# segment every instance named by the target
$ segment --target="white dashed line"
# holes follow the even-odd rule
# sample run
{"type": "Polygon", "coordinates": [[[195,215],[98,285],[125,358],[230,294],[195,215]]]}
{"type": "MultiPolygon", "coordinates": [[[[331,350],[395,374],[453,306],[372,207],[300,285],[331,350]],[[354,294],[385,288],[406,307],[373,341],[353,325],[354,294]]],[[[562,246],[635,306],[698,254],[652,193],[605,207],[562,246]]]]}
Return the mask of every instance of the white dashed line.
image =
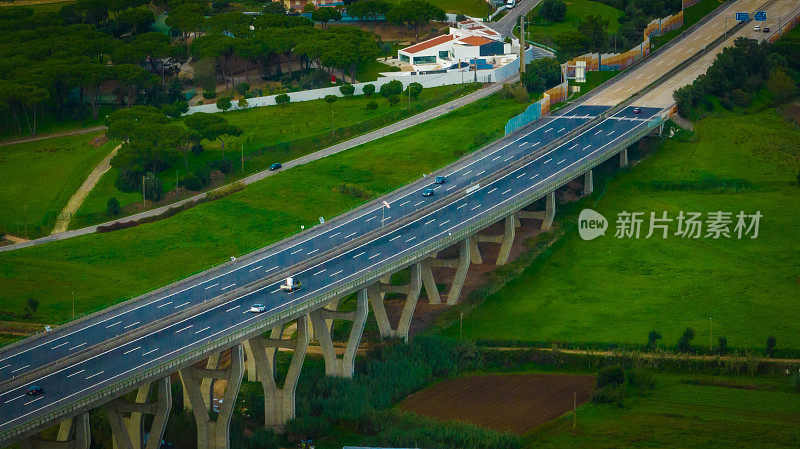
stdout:
{"type": "Polygon", "coordinates": [[[31,401],[24,403],[25,407],[26,406],[32,403],[40,400],[44,398],[44,396],[40,396],[40,397],[31,401]]]}
{"type": "Polygon", "coordinates": [[[220,284],[218,283],[214,283],[216,284],[213,284],[209,286],[205,287],[205,290],[207,290],[216,286],[220,284]]]}
{"type": "Polygon", "coordinates": [[[480,207],[481,207],[481,205],[477,205],[472,208],[469,210],[474,210],[480,207]]]}
{"type": "Polygon", "coordinates": [[[559,165],[566,161],[566,159],[562,159],[562,160],[558,162],[558,166],[559,165]]]}
{"type": "Polygon", "coordinates": [[[357,234],[357,232],[354,232],[344,237],[346,239],[351,237],[357,234]]]}
{"type": "Polygon", "coordinates": [[[398,235],[389,240],[390,242],[402,237],[402,235],[398,235]]]}
{"type": "Polygon", "coordinates": [[[136,325],[140,323],[138,320],[137,322],[130,324],[124,327],[123,328],[123,329],[127,329],[136,325]]]}
{"type": "Polygon", "coordinates": [[[327,269],[323,269],[313,274],[312,276],[316,276],[325,272],[326,270],[327,269]]]}
{"type": "Polygon", "coordinates": [[[250,272],[254,271],[263,267],[264,266],[260,265],[258,266],[253,268],[248,271],[250,272]]]}
{"type": "Polygon", "coordinates": [[[146,356],[154,352],[158,351],[159,348],[156,348],[142,354],[142,357],[146,356]]]}
{"type": "Polygon", "coordinates": [[[138,350],[141,349],[141,346],[138,346],[134,348],[124,352],[123,351],[123,355],[126,355],[130,353],[138,350]]]}
{"type": "Polygon", "coordinates": [[[354,259],[360,256],[365,254],[365,252],[361,252],[357,254],[352,257],[354,259]]]}
{"type": "Polygon", "coordinates": [[[550,163],[549,162],[553,159],[551,158],[550,158],[546,160],[545,159],[544,164],[550,163]]]}
{"type": "MultiPolygon", "coordinates": [[[[31,365],[27,365],[23,366],[15,370],[14,370],[11,372],[12,374],[16,372],[24,369],[29,367],[31,365]]],[[[83,344],[85,344],[84,342],[83,344]]]]}
{"type": "Polygon", "coordinates": [[[514,179],[518,179],[526,175],[526,173],[522,172],[524,173],[522,173],[515,177],[517,178],[514,179]]]}
{"type": "Polygon", "coordinates": [[[235,284],[231,284],[227,286],[221,288],[222,291],[223,289],[223,291],[235,286],[237,284],[233,283],[235,284]]]}
{"type": "Polygon", "coordinates": [[[456,209],[459,209],[464,207],[468,204],[466,203],[465,203],[461,205],[456,207],[456,209]]]}
{"type": "Polygon", "coordinates": [[[380,252],[373,255],[368,257],[368,260],[370,260],[380,255],[382,253],[380,253],[380,252]]]}
{"type": "Polygon", "coordinates": [[[340,270],[336,272],[331,274],[329,277],[333,277],[343,272],[343,270],[340,270]]]}
{"type": "Polygon", "coordinates": [[[307,255],[310,255],[318,251],[318,249],[314,249],[314,250],[308,252],[307,255]]]}
{"type": "Polygon", "coordinates": [[[102,374],[105,372],[103,371],[101,371],[89,376],[86,377],[87,380],[102,374]]]}
{"type": "Polygon", "coordinates": [[[293,255],[300,252],[301,250],[302,252],[302,249],[298,249],[290,253],[290,255],[293,255]]]}
{"type": "Polygon", "coordinates": [[[178,308],[180,308],[189,304],[190,302],[188,301],[179,305],[175,306],[176,310],[178,308]]]}
{"type": "Polygon", "coordinates": [[[435,221],[435,219],[432,219],[428,221],[423,224],[425,226],[426,226],[431,223],[435,221]]]}
{"type": "Polygon", "coordinates": [[[332,238],[340,234],[340,232],[336,232],[336,233],[329,236],[329,238],[332,238]]]}
{"type": "Polygon", "coordinates": [[[512,189],[509,189],[505,191],[500,194],[504,196],[510,192],[511,192],[512,189]]]}
{"type": "Polygon", "coordinates": [[[539,176],[538,172],[537,174],[533,175],[530,179],[532,180],[539,176]]]}
{"type": "Polygon", "coordinates": [[[498,189],[496,188],[494,188],[490,190],[487,193],[487,195],[492,193],[498,189]]]}
{"type": "Polygon", "coordinates": [[[122,323],[122,321],[118,321],[116,322],[111,324],[107,326],[104,327],[107,329],[113,327],[122,323]]]}
{"type": "Polygon", "coordinates": [[[365,222],[368,222],[378,217],[376,216],[372,216],[374,217],[371,217],[365,220],[365,222]]]}
{"type": "Polygon", "coordinates": [[[176,334],[188,329],[192,327],[194,325],[189,325],[176,331],[175,332],[176,334]]]}
{"type": "Polygon", "coordinates": [[[236,305],[236,306],[230,308],[226,310],[225,309],[225,313],[229,312],[236,309],[240,307],[240,305],[236,305]]]}
{"type": "Polygon", "coordinates": [[[196,335],[202,332],[206,331],[210,329],[210,326],[208,326],[204,328],[199,330],[194,333],[196,335]]]}
{"type": "Polygon", "coordinates": [[[84,342],[79,344],[75,346],[74,346],[69,349],[70,351],[78,348],[83,346],[87,344],[88,343],[84,342]]]}
{"type": "Polygon", "coordinates": [[[450,222],[450,220],[447,220],[439,224],[440,227],[450,222]]]}
{"type": "MultiPolygon", "coordinates": [[[[68,342],[64,342],[60,344],[51,348],[51,350],[54,349],[56,349],[65,345],[69,343],[68,342]]],[[[1,368],[0,369],[6,368],[7,367],[11,365],[7,365],[1,368]]]]}
{"type": "Polygon", "coordinates": [[[84,372],[85,372],[85,369],[80,369],[82,370],[73,373],[66,376],[68,378],[84,372]]]}
{"type": "Polygon", "coordinates": [[[172,304],[172,301],[165,303],[156,307],[158,309],[166,306],[172,304]]]}
{"type": "Polygon", "coordinates": [[[399,204],[398,206],[402,206],[410,202],[410,200],[408,200],[404,201],[405,202],[399,204]]]}

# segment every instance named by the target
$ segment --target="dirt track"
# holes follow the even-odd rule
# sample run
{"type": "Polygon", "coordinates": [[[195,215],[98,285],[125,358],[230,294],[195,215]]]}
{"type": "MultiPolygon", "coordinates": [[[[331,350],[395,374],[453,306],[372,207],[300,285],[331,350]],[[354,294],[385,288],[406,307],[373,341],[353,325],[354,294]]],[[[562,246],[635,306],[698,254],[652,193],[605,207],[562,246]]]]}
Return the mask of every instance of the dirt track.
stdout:
{"type": "Polygon", "coordinates": [[[497,430],[523,433],[541,424],[556,418],[573,409],[573,395],[577,394],[577,405],[582,404],[591,398],[595,382],[594,376],[582,375],[522,374],[518,375],[503,375],[475,376],[441,382],[408,397],[399,405],[403,409],[442,420],[458,420],[497,430]]]}

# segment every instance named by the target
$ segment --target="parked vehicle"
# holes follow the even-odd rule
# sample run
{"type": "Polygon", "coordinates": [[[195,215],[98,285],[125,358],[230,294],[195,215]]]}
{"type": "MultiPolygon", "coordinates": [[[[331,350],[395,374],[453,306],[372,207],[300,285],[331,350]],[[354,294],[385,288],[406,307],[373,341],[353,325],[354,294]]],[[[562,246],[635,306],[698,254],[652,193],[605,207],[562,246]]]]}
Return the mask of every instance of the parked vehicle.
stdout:
{"type": "Polygon", "coordinates": [[[425,197],[432,197],[434,194],[434,190],[430,188],[426,189],[425,188],[422,192],[422,196],[425,197]]]}
{"type": "Polygon", "coordinates": [[[288,292],[292,292],[300,289],[302,285],[300,281],[295,281],[292,277],[288,277],[285,282],[285,283],[280,285],[280,290],[288,292]]]}
{"type": "Polygon", "coordinates": [[[274,171],[278,170],[282,168],[282,164],[280,163],[275,163],[271,165],[268,170],[273,171],[274,171]]]}

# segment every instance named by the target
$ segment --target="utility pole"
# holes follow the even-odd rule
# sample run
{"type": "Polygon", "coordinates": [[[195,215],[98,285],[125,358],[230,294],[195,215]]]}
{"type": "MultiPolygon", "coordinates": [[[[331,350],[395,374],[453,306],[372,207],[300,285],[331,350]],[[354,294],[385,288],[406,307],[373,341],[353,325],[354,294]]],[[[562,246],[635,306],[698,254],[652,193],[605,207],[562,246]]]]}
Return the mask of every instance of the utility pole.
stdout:
{"type": "Polygon", "coordinates": [[[519,38],[520,46],[520,74],[525,74],[525,22],[524,15],[519,16],[520,32],[520,40],[519,38]]]}

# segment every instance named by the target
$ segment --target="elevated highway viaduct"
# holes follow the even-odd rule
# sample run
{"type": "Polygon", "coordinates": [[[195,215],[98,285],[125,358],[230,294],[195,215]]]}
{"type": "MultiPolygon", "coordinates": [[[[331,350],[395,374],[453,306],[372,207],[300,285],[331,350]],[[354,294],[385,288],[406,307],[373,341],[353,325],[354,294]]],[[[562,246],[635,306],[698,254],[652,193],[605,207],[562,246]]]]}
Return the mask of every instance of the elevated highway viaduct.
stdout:
{"type": "MultiPolygon", "coordinates": [[[[607,84],[580,104],[572,105],[395,192],[288,239],[195,276],[0,351],[0,446],[19,440],[25,447],[88,447],[88,410],[102,405],[108,414],[117,448],[158,447],[171,404],[170,375],[180,373],[185,397],[196,418],[199,448],[228,448],[228,426],[242,377],[264,385],[266,425],[279,431],[294,414],[294,391],[312,331],[322,350],[329,376],[351,377],[353,362],[370,305],[383,336],[406,338],[413,311],[423,289],[430,302],[457,303],[470,264],[485,263],[477,243],[499,245],[499,256],[491,263],[505,264],[519,225],[536,225],[548,229],[555,214],[555,189],[580,177],[588,194],[592,188],[592,168],[618,154],[621,166],[627,164],[627,146],[660,129],[671,108],[671,101],[649,106],[642,101],[702,57],[684,50],[674,64],[641,63],[607,84]],[[338,319],[354,321],[344,354],[337,357],[330,336],[330,321],[338,319]],[[387,291],[407,295],[400,323],[390,324],[382,300],[387,291]],[[273,361],[277,348],[294,349],[288,375],[282,385],[276,384],[273,361]],[[213,421],[209,416],[212,379],[227,380],[222,406],[213,421]],[[289,274],[303,281],[303,289],[289,293],[280,291],[279,285],[289,274]],[[410,282],[404,286],[388,286],[387,275],[408,269],[410,282]],[[356,311],[337,311],[338,299],[356,293],[356,311]],[[38,432],[59,424],[57,441],[44,441],[38,432]],[[631,100],[618,83],[635,83],[632,92],[646,90],[631,100]],[[47,392],[39,396],[26,396],[27,387],[40,384],[47,392]],[[503,233],[486,236],[485,228],[502,221],[503,233]],[[455,247],[458,256],[446,259],[437,256],[447,247],[455,247]],[[259,315],[247,312],[254,303],[265,304],[267,311],[259,315]],[[231,366],[220,366],[221,352],[230,352],[231,366]],[[643,68],[657,72],[649,81],[638,72],[643,68]],[[283,335],[285,327],[297,322],[294,336],[283,335]],[[433,277],[446,268],[453,274],[445,279],[433,277]],[[136,390],[136,400],[125,400],[120,396],[136,390]],[[447,176],[446,184],[434,184],[433,177],[447,176]],[[433,197],[422,197],[422,189],[434,188],[433,197]],[[436,283],[451,285],[442,295],[436,283]],[[537,203],[544,203],[542,210],[529,210],[537,203]],[[152,422],[148,430],[142,429],[142,422],[152,422]],[[608,100],[601,96],[618,89],[608,100]],[[635,114],[633,104],[642,104],[635,114]]],[[[716,29],[718,38],[723,32],[717,17],[694,29],[683,41],[716,29]]],[[[683,40],[653,57],[670,57],[683,40]]],[[[753,3],[741,0],[730,6],[744,8],[753,3]]],[[[718,47],[705,48],[712,54],[718,47]]]]}

